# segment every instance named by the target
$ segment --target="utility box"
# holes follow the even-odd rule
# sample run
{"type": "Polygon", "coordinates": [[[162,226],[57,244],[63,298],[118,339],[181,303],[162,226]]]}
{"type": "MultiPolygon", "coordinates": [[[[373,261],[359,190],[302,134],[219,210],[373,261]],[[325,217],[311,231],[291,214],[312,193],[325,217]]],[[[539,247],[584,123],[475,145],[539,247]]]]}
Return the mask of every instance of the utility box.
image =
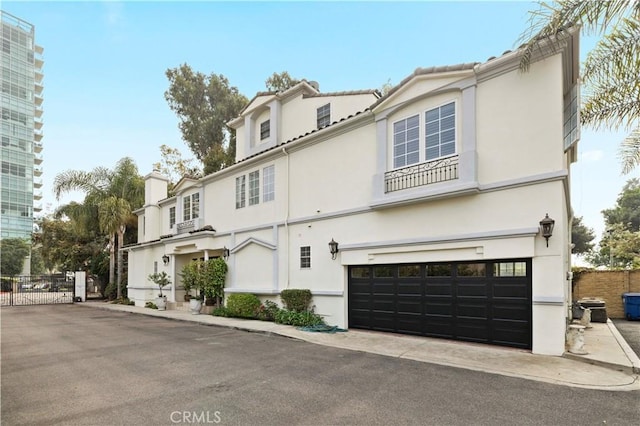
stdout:
{"type": "Polygon", "coordinates": [[[607,321],[606,305],[605,301],[596,299],[579,299],[578,304],[583,308],[587,308],[591,309],[591,322],[604,323],[608,322],[607,321]]]}
{"type": "Polygon", "coordinates": [[[625,293],[622,295],[624,310],[624,315],[627,320],[640,320],[640,293],[625,293]]]}

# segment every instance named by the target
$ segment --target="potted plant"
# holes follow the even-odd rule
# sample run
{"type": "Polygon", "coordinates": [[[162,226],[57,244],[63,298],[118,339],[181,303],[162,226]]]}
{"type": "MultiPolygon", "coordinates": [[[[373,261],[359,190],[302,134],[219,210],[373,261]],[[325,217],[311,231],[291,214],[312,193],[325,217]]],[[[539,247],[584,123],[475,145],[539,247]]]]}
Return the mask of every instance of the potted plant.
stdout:
{"type": "Polygon", "coordinates": [[[183,286],[186,292],[185,297],[185,301],[189,295],[189,307],[192,314],[199,314],[202,306],[202,262],[198,260],[194,260],[185,265],[182,269],[181,275],[183,280],[183,286]],[[194,288],[198,294],[196,296],[192,296],[189,292],[194,288]]]}
{"type": "Polygon", "coordinates": [[[159,310],[166,310],[166,297],[162,293],[162,289],[166,286],[171,284],[171,281],[167,273],[163,271],[164,272],[151,274],[148,277],[148,279],[158,285],[160,292],[158,297],[156,300],[156,305],[159,310]]]}
{"type": "Polygon", "coordinates": [[[205,295],[205,304],[212,307],[213,305],[220,306],[224,295],[224,288],[227,270],[227,265],[223,258],[216,258],[208,261],[205,267],[204,293],[205,295]]]}

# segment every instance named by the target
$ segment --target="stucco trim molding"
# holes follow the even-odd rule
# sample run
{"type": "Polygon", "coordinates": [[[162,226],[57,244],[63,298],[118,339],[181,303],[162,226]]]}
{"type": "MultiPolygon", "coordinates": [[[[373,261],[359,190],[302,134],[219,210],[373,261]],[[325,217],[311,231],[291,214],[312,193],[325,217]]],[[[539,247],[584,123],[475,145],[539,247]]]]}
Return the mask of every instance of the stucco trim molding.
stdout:
{"type": "Polygon", "coordinates": [[[249,293],[257,295],[276,295],[280,294],[280,290],[270,289],[250,289],[236,288],[232,288],[226,287],[224,290],[225,293],[249,293]]]}
{"type": "Polygon", "coordinates": [[[536,185],[542,183],[556,181],[566,179],[569,175],[567,170],[561,170],[557,171],[551,172],[520,178],[496,182],[488,184],[480,185],[480,192],[486,192],[508,189],[525,186],[536,185]]]}
{"type": "Polygon", "coordinates": [[[408,246],[438,244],[495,239],[530,237],[535,237],[539,232],[539,227],[503,230],[455,235],[451,236],[429,237],[423,237],[407,239],[382,241],[350,244],[340,244],[340,251],[383,248],[402,246],[408,246]]]}
{"type": "Polygon", "coordinates": [[[534,305],[543,305],[560,306],[564,306],[565,302],[564,298],[561,296],[534,296],[532,303],[534,305]]]}
{"type": "Polygon", "coordinates": [[[337,290],[333,291],[329,290],[321,291],[316,291],[312,290],[311,292],[313,296],[320,296],[339,297],[343,297],[344,295],[344,291],[337,290]]]}
{"type": "Polygon", "coordinates": [[[264,247],[271,250],[275,250],[278,248],[272,244],[258,239],[253,237],[250,237],[237,245],[234,248],[230,249],[230,254],[234,254],[238,252],[247,246],[251,244],[256,244],[264,247]]]}

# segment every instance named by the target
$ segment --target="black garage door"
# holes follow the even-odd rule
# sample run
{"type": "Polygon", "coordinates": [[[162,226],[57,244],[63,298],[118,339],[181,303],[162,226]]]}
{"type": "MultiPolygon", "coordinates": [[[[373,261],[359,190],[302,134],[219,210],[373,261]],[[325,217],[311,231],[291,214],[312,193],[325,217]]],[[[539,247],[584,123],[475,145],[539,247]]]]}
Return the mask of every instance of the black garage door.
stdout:
{"type": "Polygon", "coordinates": [[[531,259],[511,259],[495,261],[353,266],[349,266],[349,328],[356,328],[461,340],[531,349],[531,259]]]}

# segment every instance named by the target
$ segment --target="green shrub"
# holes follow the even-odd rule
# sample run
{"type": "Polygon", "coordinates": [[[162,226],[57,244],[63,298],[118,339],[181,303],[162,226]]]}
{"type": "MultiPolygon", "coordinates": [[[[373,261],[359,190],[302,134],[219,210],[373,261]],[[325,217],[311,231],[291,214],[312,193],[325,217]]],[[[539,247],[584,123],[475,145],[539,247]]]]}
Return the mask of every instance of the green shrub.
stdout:
{"type": "Polygon", "coordinates": [[[116,299],[117,295],[117,284],[115,283],[109,283],[106,287],[104,292],[104,296],[109,300],[112,300],[116,299]]]}
{"type": "Polygon", "coordinates": [[[155,303],[151,302],[146,302],[145,307],[148,308],[154,309],[158,309],[157,305],[155,303]]]}
{"type": "Polygon", "coordinates": [[[311,311],[298,312],[282,309],[276,313],[275,318],[275,322],[281,324],[296,326],[303,326],[324,325],[325,323],[322,317],[318,315],[311,311]]]}
{"type": "Polygon", "coordinates": [[[264,321],[275,321],[276,314],[281,310],[276,303],[270,300],[266,300],[263,305],[260,306],[257,314],[257,318],[264,321]]]}
{"type": "Polygon", "coordinates": [[[228,295],[226,307],[229,316],[244,318],[255,318],[257,314],[261,304],[260,300],[256,295],[247,293],[239,293],[235,294],[228,295]]]}
{"type": "Polygon", "coordinates": [[[223,306],[219,307],[217,307],[212,311],[211,315],[215,316],[226,317],[230,316],[227,308],[223,306]]]}
{"type": "Polygon", "coordinates": [[[280,295],[284,305],[287,310],[297,312],[304,312],[309,310],[309,306],[312,299],[312,295],[310,290],[306,289],[286,289],[282,290],[280,295]]]}

